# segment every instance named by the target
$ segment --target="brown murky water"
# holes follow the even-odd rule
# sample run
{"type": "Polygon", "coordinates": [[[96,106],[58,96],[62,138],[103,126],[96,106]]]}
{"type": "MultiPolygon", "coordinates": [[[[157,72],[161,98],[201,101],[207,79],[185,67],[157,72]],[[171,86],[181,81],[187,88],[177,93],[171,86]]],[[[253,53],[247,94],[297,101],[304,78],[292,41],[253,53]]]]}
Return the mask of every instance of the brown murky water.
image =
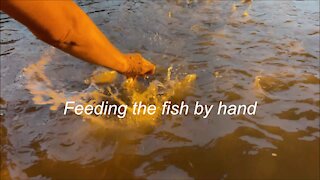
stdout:
{"type": "MultiPolygon", "coordinates": [[[[247,3],[238,1],[183,1],[112,0],[108,1],[77,1],[80,5],[119,48],[126,52],[138,51],[157,65],[157,74],[148,80],[140,79],[139,83],[147,87],[156,81],[166,85],[167,69],[172,66],[172,76],[179,79],[173,83],[181,82],[189,74],[196,74],[193,84],[179,91],[192,90],[182,97],[187,103],[192,104],[198,100],[205,104],[217,104],[221,100],[227,103],[240,104],[251,104],[257,100],[259,104],[256,116],[225,116],[212,114],[208,119],[197,118],[193,116],[167,116],[156,118],[155,123],[148,126],[135,126],[123,128],[112,128],[88,121],[83,121],[82,117],[71,114],[63,116],[63,106],[58,106],[56,112],[50,103],[40,103],[35,99],[37,92],[48,92],[42,87],[48,82],[42,78],[34,79],[25,76],[26,67],[39,65],[39,61],[51,48],[38,40],[25,28],[6,15],[1,13],[1,179],[20,178],[50,179],[69,178],[117,178],[158,179],[169,178],[192,179],[208,178],[213,179],[268,179],[272,178],[285,179],[319,179],[319,111],[320,105],[319,52],[319,1],[255,1],[247,3]],[[41,89],[30,91],[30,82],[41,89]]],[[[78,60],[55,49],[50,55],[51,60],[45,65],[43,71],[51,84],[50,89],[59,95],[54,97],[68,98],[81,94],[92,92],[92,85],[85,82],[95,72],[102,69],[78,60]]],[[[112,92],[118,89],[121,97],[124,78],[120,76],[111,85],[112,92]]]]}

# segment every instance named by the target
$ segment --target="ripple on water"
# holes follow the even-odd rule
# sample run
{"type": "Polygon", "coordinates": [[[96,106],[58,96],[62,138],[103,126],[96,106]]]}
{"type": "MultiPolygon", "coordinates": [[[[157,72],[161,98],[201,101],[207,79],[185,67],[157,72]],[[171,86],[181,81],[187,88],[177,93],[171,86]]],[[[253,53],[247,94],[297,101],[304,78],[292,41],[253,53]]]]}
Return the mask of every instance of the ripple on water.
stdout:
{"type": "Polygon", "coordinates": [[[198,179],[211,177],[215,179],[227,178],[234,179],[241,178],[245,179],[260,178],[270,179],[274,178],[317,179],[319,175],[319,147],[319,37],[319,1],[147,1],[143,0],[133,1],[114,1],[77,1],[116,46],[127,52],[139,51],[157,65],[157,73],[148,80],[139,80],[137,89],[132,91],[137,85],[133,81],[123,85],[124,79],[115,73],[103,69],[92,73],[93,66],[76,61],[59,51],[52,55],[54,61],[44,58],[37,62],[36,56],[47,46],[36,40],[17,23],[1,12],[1,95],[5,102],[5,116],[1,116],[1,142],[6,142],[0,156],[6,160],[1,162],[1,169],[6,168],[10,170],[0,172],[5,177],[28,179],[28,177],[61,179],[66,178],[152,178],[173,177],[186,178],[190,177],[198,179]],[[141,98],[147,102],[152,95],[167,94],[191,103],[198,100],[204,104],[216,104],[220,99],[229,104],[251,104],[258,100],[257,116],[222,116],[212,115],[207,119],[191,116],[169,117],[161,117],[147,127],[123,128],[129,124],[114,123],[116,128],[111,128],[110,124],[104,126],[105,119],[91,124],[89,119],[70,114],[66,116],[61,115],[63,110],[62,104],[68,99],[81,99],[83,103],[88,103],[91,97],[99,99],[109,99],[119,103],[141,98]],[[29,79],[22,79],[19,67],[28,65],[29,79]],[[169,64],[174,66],[172,78],[169,82],[166,76],[169,64]],[[33,97],[24,90],[23,82],[25,82],[33,97]],[[185,78],[187,74],[197,74],[197,80],[192,76],[185,78]],[[190,87],[191,92],[184,94],[190,87]],[[144,94],[144,89],[151,94],[144,94]],[[181,88],[175,89],[175,84],[181,88]]]}

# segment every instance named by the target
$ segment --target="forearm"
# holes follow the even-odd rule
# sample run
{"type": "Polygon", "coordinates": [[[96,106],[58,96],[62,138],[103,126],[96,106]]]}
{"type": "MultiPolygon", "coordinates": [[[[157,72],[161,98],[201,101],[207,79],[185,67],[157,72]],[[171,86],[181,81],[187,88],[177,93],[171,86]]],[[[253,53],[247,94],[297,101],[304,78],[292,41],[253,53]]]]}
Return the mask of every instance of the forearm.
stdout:
{"type": "Polygon", "coordinates": [[[116,48],[112,45],[104,35],[95,25],[85,13],[72,1],[15,1],[10,0],[2,2],[2,10],[26,26],[40,39],[70,54],[86,61],[114,69],[120,72],[124,72],[127,70],[128,66],[127,62],[123,54],[116,48]]]}

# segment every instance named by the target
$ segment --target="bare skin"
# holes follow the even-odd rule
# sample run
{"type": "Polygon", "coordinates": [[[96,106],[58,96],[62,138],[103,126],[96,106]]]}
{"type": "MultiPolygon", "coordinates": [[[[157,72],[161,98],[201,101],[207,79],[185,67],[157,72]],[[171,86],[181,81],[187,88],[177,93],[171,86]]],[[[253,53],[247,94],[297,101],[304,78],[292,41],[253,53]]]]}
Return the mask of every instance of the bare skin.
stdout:
{"type": "Polygon", "coordinates": [[[140,75],[153,74],[155,70],[155,66],[144,58],[139,53],[125,54],[121,53],[107,38],[84,12],[71,0],[57,1],[32,1],[10,0],[1,0],[1,10],[29,28],[30,31],[41,40],[61,50],[85,61],[113,69],[128,76],[135,76],[140,75]]]}

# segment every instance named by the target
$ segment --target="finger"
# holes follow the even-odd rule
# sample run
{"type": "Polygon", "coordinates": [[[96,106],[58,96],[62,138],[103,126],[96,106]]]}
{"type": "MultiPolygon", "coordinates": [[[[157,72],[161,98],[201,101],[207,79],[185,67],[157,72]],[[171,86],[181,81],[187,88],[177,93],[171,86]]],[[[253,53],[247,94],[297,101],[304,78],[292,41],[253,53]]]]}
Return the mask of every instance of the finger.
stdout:
{"type": "Polygon", "coordinates": [[[151,75],[155,73],[155,66],[153,64],[149,63],[146,67],[145,72],[142,74],[147,75],[151,75]]]}

